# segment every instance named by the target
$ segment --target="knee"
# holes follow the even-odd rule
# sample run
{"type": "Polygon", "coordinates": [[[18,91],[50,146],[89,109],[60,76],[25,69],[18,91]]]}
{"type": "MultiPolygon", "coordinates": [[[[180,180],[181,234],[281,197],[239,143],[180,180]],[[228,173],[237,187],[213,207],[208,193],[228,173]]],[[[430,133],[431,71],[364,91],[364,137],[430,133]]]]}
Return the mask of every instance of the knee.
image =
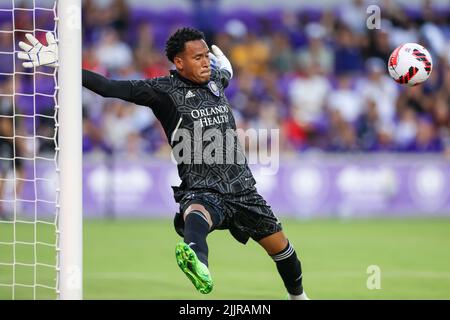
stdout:
{"type": "Polygon", "coordinates": [[[289,243],[288,240],[282,231],[278,231],[280,232],[275,233],[260,240],[258,242],[266,251],[271,256],[276,254],[279,253],[286,248],[289,243]]]}
{"type": "Polygon", "coordinates": [[[273,260],[278,263],[284,261],[294,261],[298,260],[297,257],[294,247],[291,245],[289,241],[287,241],[287,243],[285,247],[281,250],[274,254],[270,255],[273,260]]]}
{"type": "Polygon", "coordinates": [[[205,219],[211,229],[212,225],[212,221],[211,217],[209,213],[203,205],[197,204],[191,204],[185,211],[183,215],[183,218],[185,222],[186,220],[188,215],[192,213],[198,215],[204,219],[205,219]]]}

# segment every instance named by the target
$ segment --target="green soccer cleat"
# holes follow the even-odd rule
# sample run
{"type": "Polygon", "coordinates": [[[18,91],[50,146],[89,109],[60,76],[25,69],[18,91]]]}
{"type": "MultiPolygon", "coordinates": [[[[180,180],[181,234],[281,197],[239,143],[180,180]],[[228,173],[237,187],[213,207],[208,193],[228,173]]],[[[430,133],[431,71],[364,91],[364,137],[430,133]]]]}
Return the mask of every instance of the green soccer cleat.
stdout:
{"type": "Polygon", "coordinates": [[[175,252],[177,263],[180,268],[186,275],[194,285],[200,293],[207,294],[211,292],[213,288],[213,283],[208,267],[199,260],[196,254],[186,243],[182,241],[176,245],[176,249],[175,252]]]}

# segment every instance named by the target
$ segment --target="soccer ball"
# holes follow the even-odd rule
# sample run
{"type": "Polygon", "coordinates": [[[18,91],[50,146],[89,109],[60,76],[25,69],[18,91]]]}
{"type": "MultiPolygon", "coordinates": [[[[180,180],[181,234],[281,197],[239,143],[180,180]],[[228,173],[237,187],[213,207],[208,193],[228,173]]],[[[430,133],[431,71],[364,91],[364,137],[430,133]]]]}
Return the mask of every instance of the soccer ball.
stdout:
{"type": "Polygon", "coordinates": [[[414,43],[405,43],[394,50],[390,56],[388,63],[388,70],[391,77],[397,82],[404,85],[411,86],[417,85],[427,80],[432,71],[432,57],[426,48],[421,45],[414,43]]]}

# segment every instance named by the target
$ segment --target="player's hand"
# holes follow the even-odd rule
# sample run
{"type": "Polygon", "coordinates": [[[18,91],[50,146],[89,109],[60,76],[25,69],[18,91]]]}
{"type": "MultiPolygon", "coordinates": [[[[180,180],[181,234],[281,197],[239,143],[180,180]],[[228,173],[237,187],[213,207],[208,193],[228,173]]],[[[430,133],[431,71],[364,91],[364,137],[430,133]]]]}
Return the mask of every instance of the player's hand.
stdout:
{"type": "Polygon", "coordinates": [[[53,34],[50,32],[46,32],[46,38],[48,46],[42,45],[33,35],[28,33],[25,35],[30,44],[20,41],[18,46],[25,52],[18,52],[18,58],[27,61],[22,63],[23,67],[27,68],[31,68],[41,66],[45,66],[58,67],[58,46],[53,34]]]}
{"type": "Polygon", "coordinates": [[[220,48],[215,45],[212,45],[211,48],[212,52],[208,53],[211,61],[212,66],[220,69],[224,69],[228,71],[231,75],[231,77],[233,76],[233,72],[231,64],[227,57],[225,56],[220,48]]]}

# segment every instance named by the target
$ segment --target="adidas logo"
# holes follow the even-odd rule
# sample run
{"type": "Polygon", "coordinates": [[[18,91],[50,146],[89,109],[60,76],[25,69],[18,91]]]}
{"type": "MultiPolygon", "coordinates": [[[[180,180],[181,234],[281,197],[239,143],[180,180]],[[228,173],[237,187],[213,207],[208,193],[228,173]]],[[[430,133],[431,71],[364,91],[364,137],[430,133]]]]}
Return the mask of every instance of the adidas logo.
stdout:
{"type": "Polygon", "coordinates": [[[185,96],[186,99],[190,98],[195,97],[195,94],[191,91],[189,90],[185,96]]]}

